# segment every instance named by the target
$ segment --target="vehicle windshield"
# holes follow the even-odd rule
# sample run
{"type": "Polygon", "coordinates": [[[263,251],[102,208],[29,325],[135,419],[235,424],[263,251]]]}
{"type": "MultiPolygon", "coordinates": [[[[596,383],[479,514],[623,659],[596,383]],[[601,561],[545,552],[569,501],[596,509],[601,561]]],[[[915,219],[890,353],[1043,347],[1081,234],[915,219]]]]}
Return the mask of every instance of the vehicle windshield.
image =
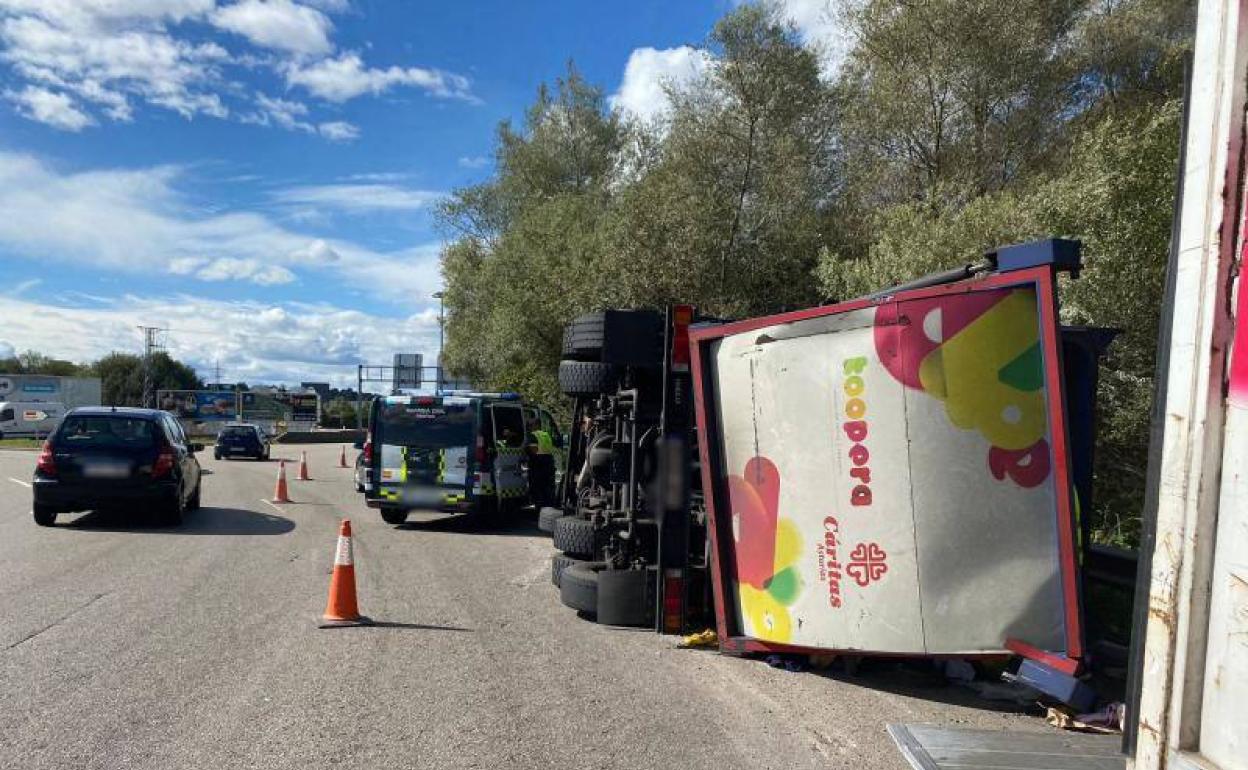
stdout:
{"type": "Polygon", "coordinates": [[[385,444],[434,448],[444,448],[469,446],[475,444],[473,408],[466,404],[451,405],[439,404],[422,405],[406,404],[384,404],[380,410],[377,429],[379,442],[385,444]]]}
{"type": "Polygon", "coordinates": [[[144,448],[150,447],[154,444],[155,436],[152,422],[145,419],[120,416],[70,416],[64,421],[57,442],[67,447],[111,447],[144,448]]]}
{"type": "Polygon", "coordinates": [[[256,436],[256,429],[246,426],[232,426],[222,430],[220,435],[223,437],[228,437],[251,438],[256,436]]]}

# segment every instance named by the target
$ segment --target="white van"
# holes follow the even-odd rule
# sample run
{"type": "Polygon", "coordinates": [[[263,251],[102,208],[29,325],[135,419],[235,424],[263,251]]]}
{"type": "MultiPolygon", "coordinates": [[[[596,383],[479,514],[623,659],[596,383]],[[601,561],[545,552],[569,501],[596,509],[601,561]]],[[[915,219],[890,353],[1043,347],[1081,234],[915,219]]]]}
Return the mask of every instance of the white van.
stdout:
{"type": "Polygon", "coordinates": [[[56,402],[32,402],[0,401],[0,437],[40,437],[48,435],[56,428],[66,411],[63,404],[56,402]]]}

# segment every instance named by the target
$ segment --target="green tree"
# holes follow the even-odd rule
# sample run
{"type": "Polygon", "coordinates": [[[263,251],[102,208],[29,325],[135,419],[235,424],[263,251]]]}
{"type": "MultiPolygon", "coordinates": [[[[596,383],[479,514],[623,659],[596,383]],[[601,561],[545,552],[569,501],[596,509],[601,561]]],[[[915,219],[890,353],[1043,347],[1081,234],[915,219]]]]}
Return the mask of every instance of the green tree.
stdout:
{"type": "MultiPolygon", "coordinates": [[[[90,371],[92,375],[100,378],[105,405],[140,406],[142,402],[144,375],[142,356],[114,351],[91,364],[90,371]]],[[[165,351],[159,351],[152,355],[152,368],[153,390],[188,390],[201,388],[204,384],[191,367],[170,357],[165,351]]]]}

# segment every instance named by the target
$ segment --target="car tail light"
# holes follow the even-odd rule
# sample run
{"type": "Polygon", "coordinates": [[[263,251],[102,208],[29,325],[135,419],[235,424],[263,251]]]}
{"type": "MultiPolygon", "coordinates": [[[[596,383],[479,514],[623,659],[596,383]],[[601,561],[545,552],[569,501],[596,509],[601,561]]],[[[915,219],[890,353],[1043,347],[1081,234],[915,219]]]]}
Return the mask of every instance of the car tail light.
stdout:
{"type": "Polygon", "coordinates": [[[175,458],[172,449],[169,445],[165,444],[161,448],[152,469],[152,476],[155,478],[160,478],[170,474],[174,466],[174,462],[175,458]]]}
{"type": "Polygon", "coordinates": [[[53,454],[52,446],[50,441],[45,441],[37,459],[36,469],[42,475],[46,477],[55,477],[57,474],[57,468],[53,454]]]}
{"type": "Polygon", "coordinates": [[[672,369],[678,371],[687,371],[690,363],[690,352],[689,329],[693,316],[693,307],[689,305],[675,305],[672,311],[672,346],[671,357],[672,369]]]}
{"type": "Polygon", "coordinates": [[[373,446],[370,438],[366,440],[363,446],[363,462],[365,466],[371,467],[373,455],[373,446]]]}

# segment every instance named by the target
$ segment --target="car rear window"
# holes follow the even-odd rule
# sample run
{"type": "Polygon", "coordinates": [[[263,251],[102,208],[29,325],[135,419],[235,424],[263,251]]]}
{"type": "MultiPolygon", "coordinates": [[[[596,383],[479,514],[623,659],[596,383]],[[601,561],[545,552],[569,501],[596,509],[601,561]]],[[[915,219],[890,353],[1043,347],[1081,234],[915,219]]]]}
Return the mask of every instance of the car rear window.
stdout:
{"type": "Polygon", "coordinates": [[[117,447],[144,448],[153,446],[155,442],[155,427],[153,422],[147,419],[119,416],[71,416],[66,418],[62,424],[57,442],[68,448],[88,446],[93,447],[117,447]]]}
{"type": "Polygon", "coordinates": [[[401,404],[384,404],[379,411],[378,430],[380,442],[385,444],[431,448],[442,448],[475,446],[474,415],[471,405],[463,404],[448,405],[442,404],[423,405],[401,404]]]}
{"type": "Polygon", "coordinates": [[[227,427],[222,430],[221,435],[228,437],[244,437],[248,438],[256,436],[255,431],[252,427],[227,427]]]}

